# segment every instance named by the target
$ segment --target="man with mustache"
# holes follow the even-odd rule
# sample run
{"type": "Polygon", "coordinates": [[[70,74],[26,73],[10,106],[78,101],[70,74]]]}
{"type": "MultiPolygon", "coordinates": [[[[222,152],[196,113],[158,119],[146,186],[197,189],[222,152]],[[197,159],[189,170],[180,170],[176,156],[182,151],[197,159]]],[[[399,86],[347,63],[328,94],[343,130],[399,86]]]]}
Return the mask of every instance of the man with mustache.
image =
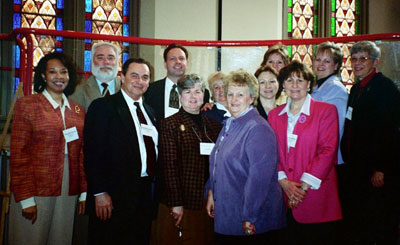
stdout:
{"type": "Polygon", "coordinates": [[[91,52],[91,62],[92,74],[89,78],[85,80],[79,85],[77,87],[75,91],[69,98],[74,101],[80,104],[87,110],[92,101],[100,97],[111,95],[119,91],[121,86],[121,82],[119,78],[117,78],[120,49],[118,46],[108,42],[101,42],[93,45],[91,52]]]}
{"type": "MultiPolygon", "coordinates": [[[[180,103],[178,96],[177,87],[176,85],[178,80],[185,75],[186,69],[188,65],[188,50],[180,44],[172,43],[165,49],[163,54],[164,62],[164,66],[167,70],[167,76],[160,80],[151,83],[150,86],[144,96],[146,103],[154,109],[156,117],[158,121],[174,114],[179,111],[180,103]]],[[[209,92],[206,88],[204,98],[204,102],[209,102],[209,92]]]]}

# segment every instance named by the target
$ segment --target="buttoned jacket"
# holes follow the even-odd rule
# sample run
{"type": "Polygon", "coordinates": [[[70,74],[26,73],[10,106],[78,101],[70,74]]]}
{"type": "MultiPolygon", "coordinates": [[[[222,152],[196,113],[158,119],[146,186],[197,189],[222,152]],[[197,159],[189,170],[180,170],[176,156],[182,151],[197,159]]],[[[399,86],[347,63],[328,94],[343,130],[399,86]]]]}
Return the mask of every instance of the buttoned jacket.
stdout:
{"type": "Polygon", "coordinates": [[[300,223],[312,223],[327,222],[341,219],[341,209],[338,196],[337,181],[335,166],[337,162],[337,153],[339,136],[338,125],[338,114],[335,106],[324,102],[317,101],[311,98],[310,107],[310,115],[306,115],[301,113],[292,133],[298,136],[294,147],[287,148],[287,137],[288,117],[287,113],[279,115],[281,111],[285,108],[286,104],[280,106],[270,111],[268,116],[268,120],[277,137],[279,148],[279,171],[284,171],[288,179],[297,182],[301,182],[300,179],[305,172],[321,180],[319,189],[309,189],[306,196],[298,206],[292,210],[295,220],[300,223]]]}
{"type": "Polygon", "coordinates": [[[161,202],[171,207],[176,206],[184,206],[185,209],[197,210],[202,208],[204,197],[204,185],[208,178],[208,155],[200,155],[200,142],[215,142],[222,126],[217,122],[201,114],[202,126],[200,129],[181,107],[179,112],[161,121],[159,129],[160,133],[159,148],[159,156],[162,175],[162,197],[161,202]]]}
{"type": "Polygon", "coordinates": [[[210,177],[209,186],[213,192],[215,217],[214,222],[215,232],[227,235],[244,235],[241,222],[246,221],[253,223],[256,229],[256,234],[279,229],[286,225],[284,204],[282,190],[278,182],[278,145],[273,131],[266,120],[261,117],[255,108],[240,117],[232,120],[228,131],[225,131],[226,121],[215,146],[210,156],[210,177]]]}
{"type": "MultiPolygon", "coordinates": [[[[19,99],[16,103],[12,128],[11,139],[10,173],[11,177],[11,189],[14,193],[16,202],[35,196],[57,196],[61,195],[61,190],[66,142],[63,133],[64,127],[60,107],[55,110],[48,100],[41,94],[35,94],[19,99]]],[[[75,195],[86,191],[86,180],[83,165],[83,132],[85,113],[84,109],[79,105],[69,99],[70,108],[65,107],[65,120],[66,128],[76,127],[79,138],[68,143],[69,187],[69,195],[75,195]]]]}
{"type": "MultiPolygon", "coordinates": [[[[89,106],[93,100],[102,97],[98,84],[95,77],[92,74],[89,78],[83,81],[76,88],[73,94],[69,96],[69,98],[84,107],[85,111],[87,111],[89,106]]],[[[121,81],[119,77],[116,77],[115,82],[115,93],[117,93],[120,89],[121,85],[121,81]]]]}

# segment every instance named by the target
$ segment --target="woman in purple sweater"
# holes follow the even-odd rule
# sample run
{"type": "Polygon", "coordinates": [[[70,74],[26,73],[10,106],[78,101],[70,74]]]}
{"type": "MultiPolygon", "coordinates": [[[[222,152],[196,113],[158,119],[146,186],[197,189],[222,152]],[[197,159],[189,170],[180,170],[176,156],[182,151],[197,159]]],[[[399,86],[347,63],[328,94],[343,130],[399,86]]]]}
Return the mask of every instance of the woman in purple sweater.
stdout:
{"type": "Polygon", "coordinates": [[[214,218],[214,229],[216,233],[217,244],[276,244],[277,230],[285,226],[285,212],[282,191],[278,182],[278,149],[275,135],[268,123],[263,119],[252,105],[258,96],[258,81],[254,76],[242,70],[238,70],[229,74],[226,78],[225,96],[227,96],[228,108],[232,117],[226,120],[218,138],[217,142],[210,156],[210,173],[207,210],[210,217],[214,218]]]}

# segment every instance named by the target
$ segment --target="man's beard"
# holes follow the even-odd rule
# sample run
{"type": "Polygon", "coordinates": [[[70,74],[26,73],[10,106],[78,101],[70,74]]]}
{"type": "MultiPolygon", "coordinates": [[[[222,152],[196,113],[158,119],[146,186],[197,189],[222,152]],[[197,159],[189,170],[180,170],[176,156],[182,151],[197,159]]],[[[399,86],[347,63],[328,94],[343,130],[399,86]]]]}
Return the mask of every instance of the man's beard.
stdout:
{"type": "Polygon", "coordinates": [[[106,66],[100,67],[93,64],[92,65],[92,73],[96,78],[97,79],[104,82],[108,82],[116,78],[118,71],[118,66],[106,66]],[[112,70],[107,70],[105,71],[101,70],[101,68],[109,68],[112,70]]]}

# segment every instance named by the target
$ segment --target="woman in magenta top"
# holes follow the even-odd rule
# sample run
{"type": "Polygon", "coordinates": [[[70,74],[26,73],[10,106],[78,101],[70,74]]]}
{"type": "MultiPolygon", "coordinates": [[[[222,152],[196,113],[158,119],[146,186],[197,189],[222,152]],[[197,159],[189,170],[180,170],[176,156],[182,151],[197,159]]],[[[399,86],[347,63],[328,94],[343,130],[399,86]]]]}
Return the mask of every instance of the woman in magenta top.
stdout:
{"type": "Polygon", "coordinates": [[[337,178],[334,166],[337,162],[337,149],[339,137],[338,124],[338,114],[335,106],[312,99],[308,92],[312,85],[314,78],[312,71],[299,61],[294,61],[281,70],[278,79],[289,97],[288,103],[271,110],[268,117],[269,122],[275,133],[278,141],[279,155],[278,180],[285,194],[285,199],[288,209],[288,230],[290,239],[296,240],[296,244],[332,244],[334,240],[336,221],[342,218],[337,189],[337,178]]]}

